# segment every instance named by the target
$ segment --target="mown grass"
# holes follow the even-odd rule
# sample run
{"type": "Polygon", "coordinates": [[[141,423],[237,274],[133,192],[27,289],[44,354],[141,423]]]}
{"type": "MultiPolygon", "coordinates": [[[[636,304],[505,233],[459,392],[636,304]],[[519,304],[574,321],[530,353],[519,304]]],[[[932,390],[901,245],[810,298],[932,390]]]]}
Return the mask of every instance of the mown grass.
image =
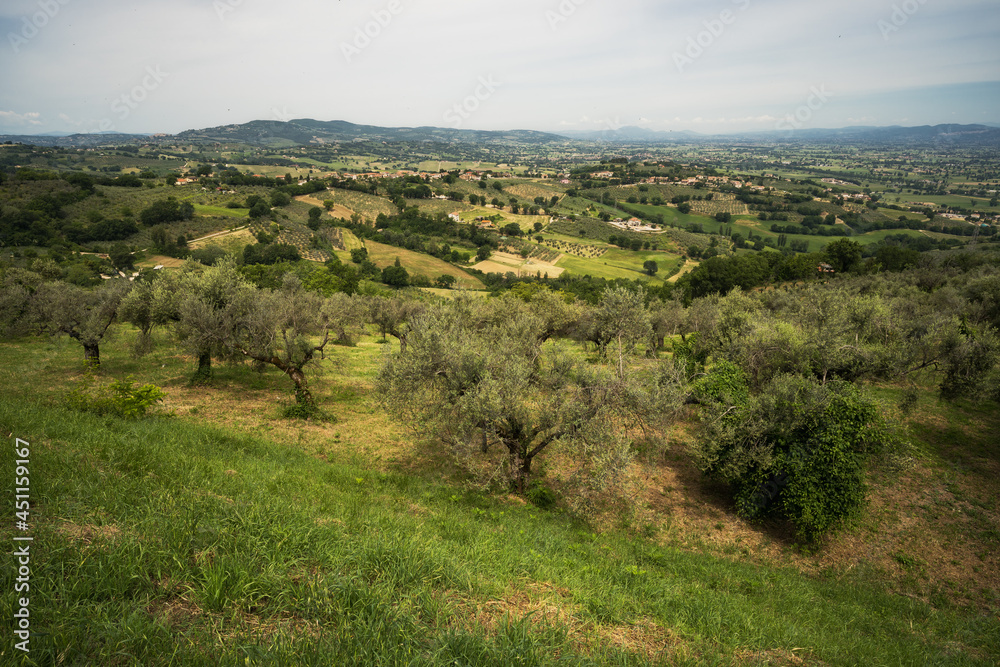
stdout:
{"type": "MultiPolygon", "coordinates": [[[[470,491],[434,471],[371,464],[366,456],[312,454],[290,435],[305,428],[263,416],[276,430],[253,433],[201,423],[191,414],[126,421],[67,410],[60,400],[68,378],[78,373],[82,353],[73,341],[34,339],[0,345],[0,429],[31,442],[32,550],[30,655],[19,655],[9,638],[0,646],[0,662],[7,664],[347,664],[479,665],[614,664],[994,664],[1000,653],[1000,627],[995,616],[938,608],[914,598],[888,594],[866,567],[807,576],[795,570],[687,551],[620,529],[597,534],[588,526],[510,499],[470,491]]],[[[105,375],[128,372],[177,387],[194,362],[167,347],[148,360],[127,360],[122,339],[104,346],[105,375]]],[[[337,349],[340,364],[328,379],[343,389],[374,374],[377,346],[337,349]]],[[[277,373],[226,373],[234,403],[284,380],[277,373]]],[[[362,388],[344,395],[343,422],[355,411],[386,421],[362,388]]],[[[12,619],[14,567],[0,567],[0,618],[12,619]]],[[[13,477],[12,447],[5,447],[0,465],[13,477]]],[[[4,522],[0,537],[11,544],[11,522],[4,522]]]]}
{"type": "Polygon", "coordinates": [[[590,275],[594,277],[610,279],[618,278],[647,280],[652,284],[662,284],[662,276],[681,264],[681,258],[675,255],[663,252],[633,251],[612,248],[597,258],[585,258],[566,254],[557,262],[557,266],[564,268],[568,273],[578,275],[590,275]],[[659,267],[658,272],[652,278],[644,272],[643,263],[648,260],[656,261],[659,267]]]}
{"type": "Polygon", "coordinates": [[[233,209],[222,206],[214,206],[198,204],[194,204],[195,213],[199,215],[216,216],[239,218],[249,218],[249,209],[233,209]]]}

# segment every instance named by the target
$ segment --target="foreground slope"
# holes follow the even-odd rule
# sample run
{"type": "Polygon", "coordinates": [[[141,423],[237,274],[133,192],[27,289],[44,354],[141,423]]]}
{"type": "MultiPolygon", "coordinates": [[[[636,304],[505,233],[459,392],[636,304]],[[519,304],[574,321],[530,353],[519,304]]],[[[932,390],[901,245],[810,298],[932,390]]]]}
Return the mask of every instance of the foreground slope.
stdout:
{"type": "MultiPolygon", "coordinates": [[[[557,664],[993,664],[999,655],[1000,627],[994,613],[958,609],[888,592],[871,568],[827,568],[814,576],[756,559],[701,552],[623,527],[597,533],[594,529],[511,498],[486,497],[464,489],[441,455],[390,423],[371,400],[371,381],[381,346],[373,338],[334,353],[336,371],[327,366],[316,388],[339,422],[322,426],[276,419],[275,398],[287,393],[282,376],[241,368],[219,368],[214,386],[202,390],[186,385],[194,362],[167,344],[140,362],[127,358],[127,332],[106,353],[103,375],[116,379],[134,373],[167,389],[167,408],[176,414],[129,421],[68,410],[63,404],[70,378],[78,377],[78,345],[62,340],[32,339],[0,345],[0,428],[31,443],[31,628],[31,659],[40,665],[61,662],[99,664],[557,664]]],[[[0,615],[12,619],[14,570],[4,567],[0,615]]],[[[20,658],[7,642],[0,651],[6,665],[20,658]]],[[[12,448],[4,448],[3,467],[12,472],[12,448]]],[[[2,536],[10,542],[14,532],[6,521],[2,536]]]]}

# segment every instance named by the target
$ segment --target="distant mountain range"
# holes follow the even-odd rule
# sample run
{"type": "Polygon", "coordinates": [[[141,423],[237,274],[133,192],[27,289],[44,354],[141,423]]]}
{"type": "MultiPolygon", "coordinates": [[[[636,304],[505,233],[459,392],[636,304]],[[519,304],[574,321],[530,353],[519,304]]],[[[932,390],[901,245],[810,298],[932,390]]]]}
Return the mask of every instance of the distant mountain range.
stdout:
{"type": "Polygon", "coordinates": [[[630,142],[643,142],[664,143],[669,142],[698,140],[710,138],[706,135],[686,130],[678,131],[659,131],[633,126],[625,126],[616,128],[609,127],[601,130],[575,131],[563,131],[561,135],[576,140],[589,141],[630,142]]]}
{"type": "Polygon", "coordinates": [[[787,142],[886,144],[983,145],[1000,146],[1000,126],[943,124],[933,126],[903,127],[899,126],[881,127],[862,126],[833,129],[792,129],[708,135],[687,131],[659,131],[633,126],[628,126],[591,131],[569,131],[558,134],[528,130],[487,131],[432,127],[392,128],[356,124],[344,121],[319,121],[311,119],[298,119],[289,121],[259,120],[245,123],[185,131],[175,135],[125,134],[112,133],[90,134],[68,134],[52,132],[41,135],[1,135],[0,141],[66,147],[88,147],[119,144],[188,142],[195,143],[241,143],[275,148],[360,141],[508,144],[546,144],[573,141],[626,144],[649,143],[659,144],[713,142],[787,142]]]}
{"type": "Polygon", "coordinates": [[[892,126],[887,127],[859,126],[831,129],[799,129],[756,131],[708,135],[687,131],[657,131],[633,126],[584,132],[564,132],[563,135],[577,140],[619,143],[678,143],[730,141],[771,142],[789,141],[863,143],[948,143],[1000,145],[1000,126],[976,125],[943,125],[910,127],[892,126]]]}
{"type": "Polygon", "coordinates": [[[307,145],[361,140],[421,142],[514,143],[525,143],[534,144],[566,141],[564,137],[553,134],[528,130],[488,131],[454,129],[424,126],[413,128],[392,128],[355,124],[344,121],[320,121],[309,119],[299,119],[286,122],[276,121],[253,121],[248,123],[185,131],[175,136],[181,141],[207,141],[240,142],[261,145],[279,145],[284,144],[307,145]]]}

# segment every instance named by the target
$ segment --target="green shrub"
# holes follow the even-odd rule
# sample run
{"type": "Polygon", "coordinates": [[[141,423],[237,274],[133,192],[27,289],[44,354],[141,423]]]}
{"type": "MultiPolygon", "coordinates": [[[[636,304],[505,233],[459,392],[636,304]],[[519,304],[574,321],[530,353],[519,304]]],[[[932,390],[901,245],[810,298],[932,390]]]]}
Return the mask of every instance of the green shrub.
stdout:
{"type": "Polygon", "coordinates": [[[526,494],[529,501],[536,506],[544,510],[554,507],[557,501],[557,497],[555,493],[538,480],[535,480],[530,483],[526,494]]]}
{"type": "Polygon", "coordinates": [[[872,459],[895,451],[900,443],[885,421],[877,403],[855,384],[839,381],[822,384],[813,379],[790,375],[778,376],[754,396],[739,386],[739,370],[722,363],[700,385],[704,427],[695,452],[705,472],[732,485],[738,514],[749,519],[777,518],[791,521],[801,542],[813,542],[860,509],[866,497],[865,472],[872,459]]]}
{"type": "Polygon", "coordinates": [[[78,410],[126,418],[137,418],[145,415],[150,408],[163,399],[166,394],[154,384],[135,385],[130,376],[122,380],[115,380],[108,383],[100,383],[91,372],[68,393],[67,402],[70,407],[78,410]]]}

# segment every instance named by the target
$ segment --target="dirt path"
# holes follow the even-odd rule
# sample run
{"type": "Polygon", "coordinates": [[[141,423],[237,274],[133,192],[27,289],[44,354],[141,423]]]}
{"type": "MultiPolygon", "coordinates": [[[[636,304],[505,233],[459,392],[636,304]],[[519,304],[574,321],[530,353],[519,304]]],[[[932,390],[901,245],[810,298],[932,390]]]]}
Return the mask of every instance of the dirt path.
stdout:
{"type": "Polygon", "coordinates": [[[667,279],[667,282],[675,283],[680,277],[696,268],[699,264],[698,262],[694,262],[690,260],[687,260],[678,273],[671,277],[667,279]]]}

